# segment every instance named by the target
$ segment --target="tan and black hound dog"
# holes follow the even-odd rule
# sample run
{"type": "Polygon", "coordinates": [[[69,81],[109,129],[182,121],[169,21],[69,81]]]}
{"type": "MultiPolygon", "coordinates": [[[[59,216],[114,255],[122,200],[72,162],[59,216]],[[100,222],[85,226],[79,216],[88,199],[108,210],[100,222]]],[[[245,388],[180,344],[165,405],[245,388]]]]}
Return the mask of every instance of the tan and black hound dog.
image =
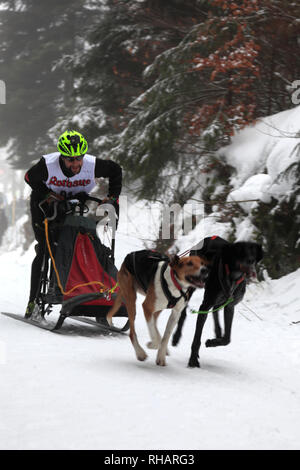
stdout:
{"type": "Polygon", "coordinates": [[[136,305],[136,297],[138,292],[146,296],[142,305],[151,340],[147,345],[151,349],[158,349],[156,361],[157,365],[165,366],[168,342],[173,329],[177,323],[182,310],[188,302],[190,288],[203,288],[209,271],[209,264],[205,257],[194,256],[182,257],[175,256],[172,260],[155,252],[147,250],[141,250],[127,255],[122,264],[117,276],[120,288],[115,303],[108,313],[107,318],[108,323],[112,325],[112,318],[120,307],[123,300],[127,309],[130,325],[130,337],[138,360],[143,361],[148,357],[138,341],[135,329],[136,305]],[[161,310],[171,308],[172,309],[163,337],[160,336],[156,323],[161,310]]]}

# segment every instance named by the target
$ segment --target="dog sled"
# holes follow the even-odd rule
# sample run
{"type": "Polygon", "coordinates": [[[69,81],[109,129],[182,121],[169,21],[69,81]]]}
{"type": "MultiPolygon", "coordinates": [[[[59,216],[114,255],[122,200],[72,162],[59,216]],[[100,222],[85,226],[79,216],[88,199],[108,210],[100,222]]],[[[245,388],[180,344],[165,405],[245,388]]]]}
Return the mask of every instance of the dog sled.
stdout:
{"type": "Polygon", "coordinates": [[[118,291],[117,278],[117,269],[114,263],[115,235],[117,216],[113,205],[106,205],[107,209],[103,217],[92,216],[87,201],[93,201],[101,205],[102,200],[83,193],[71,197],[73,198],[54,202],[52,216],[47,215],[48,205],[45,200],[40,203],[40,207],[45,216],[45,225],[46,245],[38,292],[36,298],[36,307],[32,317],[33,321],[41,320],[41,326],[45,325],[45,320],[52,312],[55,305],[61,305],[60,313],[55,325],[51,329],[55,331],[59,330],[68,316],[79,322],[93,325],[105,331],[111,331],[119,333],[127,331],[129,327],[128,316],[125,306],[121,306],[116,316],[122,318],[121,323],[118,327],[110,326],[106,320],[106,314],[113,304],[118,291]],[[99,227],[106,238],[106,245],[98,235],[99,227]]]}

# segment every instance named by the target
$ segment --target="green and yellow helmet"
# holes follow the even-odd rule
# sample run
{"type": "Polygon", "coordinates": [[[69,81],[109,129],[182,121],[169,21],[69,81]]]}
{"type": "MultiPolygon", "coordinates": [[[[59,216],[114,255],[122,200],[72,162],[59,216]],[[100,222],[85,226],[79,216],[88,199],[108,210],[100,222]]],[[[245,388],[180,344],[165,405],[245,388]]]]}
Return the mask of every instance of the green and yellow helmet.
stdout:
{"type": "Polygon", "coordinates": [[[59,137],[57,147],[60,154],[64,156],[73,157],[80,156],[86,154],[88,147],[87,141],[85,139],[79,132],[72,130],[70,131],[66,131],[59,137]]]}

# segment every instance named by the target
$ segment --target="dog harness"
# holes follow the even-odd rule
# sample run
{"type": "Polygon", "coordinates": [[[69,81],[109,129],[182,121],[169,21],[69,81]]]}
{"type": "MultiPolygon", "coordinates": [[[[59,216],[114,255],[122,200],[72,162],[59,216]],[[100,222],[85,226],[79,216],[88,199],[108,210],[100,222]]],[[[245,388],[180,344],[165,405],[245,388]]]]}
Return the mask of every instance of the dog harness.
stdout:
{"type": "Polygon", "coordinates": [[[180,292],[180,297],[174,297],[170,291],[166,280],[164,274],[168,266],[170,261],[168,257],[152,250],[141,250],[135,252],[129,253],[124,260],[124,264],[126,268],[135,278],[145,293],[147,292],[150,282],[152,282],[155,276],[158,266],[158,262],[165,261],[161,269],[160,280],[162,289],[168,301],[168,304],[166,308],[173,308],[182,297],[187,301],[189,297],[188,291],[184,292],[176,279],[173,269],[171,267],[171,278],[175,286],[180,292]]]}
{"type": "Polygon", "coordinates": [[[181,295],[178,297],[174,297],[170,291],[168,287],[168,285],[165,279],[164,274],[169,264],[169,261],[166,261],[162,267],[160,277],[161,285],[164,293],[168,300],[168,303],[167,308],[174,308],[177,303],[182,297],[183,297],[187,302],[189,298],[188,291],[184,292],[175,277],[174,271],[171,267],[171,277],[173,282],[175,286],[180,292],[181,295]]]}
{"type": "Polygon", "coordinates": [[[136,279],[138,283],[145,293],[147,292],[149,284],[154,278],[159,262],[168,260],[168,257],[154,251],[148,250],[140,250],[128,254],[125,259],[124,262],[126,268],[136,279]]]}
{"type": "Polygon", "coordinates": [[[241,277],[236,280],[233,284],[229,281],[229,277],[230,273],[229,266],[226,264],[224,265],[226,274],[225,282],[227,286],[224,285],[223,270],[223,263],[221,257],[220,259],[218,269],[218,273],[219,281],[225,296],[231,297],[238,286],[241,283],[245,280],[245,275],[243,274],[242,273],[241,277]]]}

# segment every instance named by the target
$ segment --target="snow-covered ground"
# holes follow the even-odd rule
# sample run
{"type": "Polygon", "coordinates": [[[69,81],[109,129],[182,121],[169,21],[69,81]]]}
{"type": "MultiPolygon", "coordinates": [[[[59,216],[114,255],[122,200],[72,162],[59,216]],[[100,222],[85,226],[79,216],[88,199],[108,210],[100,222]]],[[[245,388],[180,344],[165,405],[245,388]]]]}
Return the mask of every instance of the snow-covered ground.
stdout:
{"type": "MultiPolygon", "coordinates": [[[[182,340],[177,348],[170,347],[167,368],[155,366],[155,351],[149,350],[148,360],[143,363],[136,360],[129,338],[125,336],[101,336],[90,327],[67,320],[61,334],[51,333],[0,315],[0,449],[279,449],[299,449],[300,435],[300,377],[299,373],[300,359],[299,344],[300,324],[292,323],[300,320],[300,270],[281,279],[250,286],[245,299],[237,308],[233,329],[233,342],[227,348],[201,349],[201,369],[188,369],[187,365],[196,317],[190,314],[186,323],[182,340]]],[[[1,310],[23,314],[27,299],[31,259],[34,253],[32,249],[23,256],[17,251],[0,255],[1,271],[1,310]]],[[[126,253],[142,246],[140,241],[120,235],[117,241],[117,264],[126,253]]],[[[142,345],[149,340],[139,298],[137,320],[137,329],[142,345]]],[[[213,336],[212,320],[208,319],[204,332],[204,340],[213,336]]],[[[191,303],[191,307],[199,307],[202,294],[200,290],[191,303]]],[[[168,315],[165,311],[160,321],[162,329],[168,315]]]]}

